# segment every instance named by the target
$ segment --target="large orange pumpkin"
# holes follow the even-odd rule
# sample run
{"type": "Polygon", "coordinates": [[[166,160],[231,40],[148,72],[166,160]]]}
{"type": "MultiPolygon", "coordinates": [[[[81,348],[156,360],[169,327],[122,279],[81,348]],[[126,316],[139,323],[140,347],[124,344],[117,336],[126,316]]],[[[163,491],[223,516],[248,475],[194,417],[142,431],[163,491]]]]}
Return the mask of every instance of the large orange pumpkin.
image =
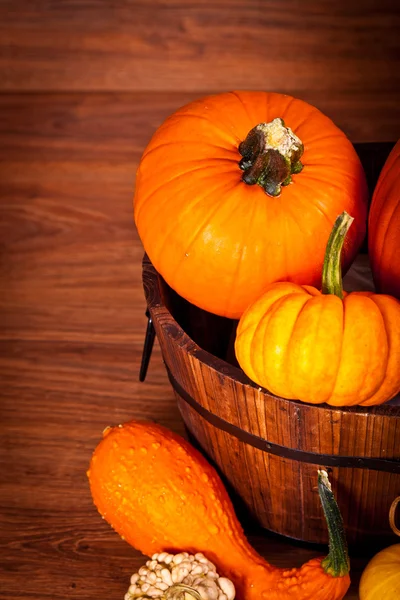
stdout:
{"type": "Polygon", "coordinates": [[[390,154],[382,170],[374,192],[370,210],[368,242],[371,265],[374,281],[378,290],[383,293],[391,294],[400,299],[400,139],[390,154]]]}
{"type": "Polygon", "coordinates": [[[239,318],[247,306],[262,294],[268,284],[275,281],[288,281],[319,286],[326,244],[336,216],[345,209],[355,217],[355,224],[347,239],[343,257],[345,269],[350,265],[365,235],[367,190],[363,169],[351,143],[332,121],[311,105],[287,95],[261,92],[233,92],[203,98],[183,107],[167,119],[155,133],[143,155],[137,174],[134,202],[135,222],[146,252],[157,270],[174,290],[189,301],[203,309],[229,318],[239,318]]]}
{"type": "Polygon", "coordinates": [[[235,344],[236,357],[243,370],[252,380],[279,396],[314,403],[326,403],[337,406],[346,405],[380,405],[400,392],[400,303],[395,297],[364,292],[343,293],[340,269],[340,254],[344,239],[353,219],[346,212],[338,217],[327,245],[326,259],[323,270],[322,293],[312,286],[301,286],[287,282],[271,284],[263,296],[247,309],[239,322],[235,344]]]}

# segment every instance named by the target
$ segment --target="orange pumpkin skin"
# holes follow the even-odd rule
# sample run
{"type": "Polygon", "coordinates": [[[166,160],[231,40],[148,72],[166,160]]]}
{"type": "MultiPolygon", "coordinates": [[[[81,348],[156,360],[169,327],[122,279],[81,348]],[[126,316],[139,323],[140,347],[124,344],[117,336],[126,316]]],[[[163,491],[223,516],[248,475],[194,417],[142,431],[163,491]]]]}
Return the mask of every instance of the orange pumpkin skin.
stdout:
{"type": "Polygon", "coordinates": [[[343,258],[344,270],[351,264],[364,237],[367,211],[367,189],[363,169],[353,147],[345,135],[322,112],[302,101],[283,94],[259,92],[231,92],[203,98],[183,107],[167,119],[155,133],[144,153],[137,174],[134,201],[134,219],[144,248],[156,269],[176,292],[202,309],[231,318],[240,318],[245,309],[260,296],[271,282],[286,281],[319,286],[326,243],[336,216],[346,209],[356,220],[346,242],[343,258]],[[259,185],[248,185],[242,181],[243,172],[238,165],[241,158],[238,148],[253,127],[262,122],[269,122],[280,116],[304,144],[303,170],[292,178],[293,182],[282,189],[279,197],[269,197],[259,185]]]}
{"type": "Polygon", "coordinates": [[[395,296],[400,299],[400,139],[391,152],[382,170],[373,195],[370,209],[368,238],[369,254],[374,281],[378,291],[395,296]]]}
{"type": "Polygon", "coordinates": [[[365,292],[355,292],[345,295],[343,300],[334,294],[323,294],[313,287],[284,282],[271,285],[262,297],[247,309],[239,322],[235,344],[236,356],[241,367],[248,377],[277,396],[312,403],[325,403],[336,406],[380,404],[395,396],[400,390],[400,302],[393,297],[365,292]]]}
{"type": "Polygon", "coordinates": [[[94,452],[88,474],[93,500],[100,513],[126,541],[148,556],[162,551],[177,552],[203,552],[217,567],[220,573],[234,581],[238,599],[248,600],[342,600],[349,586],[349,576],[333,577],[323,571],[320,558],[311,560],[298,569],[278,569],[266,562],[249,544],[236,517],[229,497],[217,473],[198,451],[178,435],[154,423],[133,421],[121,426],[107,429],[102,440],[94,452]]]}

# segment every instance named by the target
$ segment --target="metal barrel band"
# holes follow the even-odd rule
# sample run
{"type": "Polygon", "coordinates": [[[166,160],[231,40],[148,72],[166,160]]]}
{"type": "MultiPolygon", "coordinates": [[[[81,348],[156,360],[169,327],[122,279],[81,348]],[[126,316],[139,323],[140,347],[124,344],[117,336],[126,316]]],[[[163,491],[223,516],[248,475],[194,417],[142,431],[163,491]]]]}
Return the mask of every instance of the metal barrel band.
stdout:
{"type": "Polygon", "coordinates": [[[173,388],[178,395],[202,417],[209,423],[215,427],[235,437],[241,441],[267,453],[296,461],[329,467],[357,468],[374,470],[400,474],[400,459],[385,459],[377,457],[364,457],[333,455],[315,453],[287,447],[271,442],[242,429],[209,411],[193,398],[179,383],[166,365],[169,380],[173,388]]]}

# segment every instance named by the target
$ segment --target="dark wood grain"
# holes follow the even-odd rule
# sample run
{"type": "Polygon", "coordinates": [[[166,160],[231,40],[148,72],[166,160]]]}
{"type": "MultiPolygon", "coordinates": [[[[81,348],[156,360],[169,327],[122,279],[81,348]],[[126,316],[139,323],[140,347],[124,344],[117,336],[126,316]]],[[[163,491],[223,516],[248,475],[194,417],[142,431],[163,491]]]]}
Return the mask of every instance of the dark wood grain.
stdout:
{"type": "Polygon", "coordinates": [[[159,0],[152,2],[145,0],[66,0],[62,2],[43,0],[33,3],[29,0],[3,0],[0,8],[1,88],[12,91],[75,90],[99,91],[124,90],[138,91],[183,90],[192,92],[223,91],[234,89],[264,89],[290,92],[307,92],[311,100],[322,90],[338,102],[346,101],[361,92],[361,96],[372,98],[393,115],[397,107],[393,91],[399,92],[399,79],[396,61],[399,51],[399,18],[396,0],[366,0],[361,5],[355,1],[309,0],[301,2],[297,0],[217,0],[159,0]]]}
{"type": "Polygon", "coordinates": [[[134,230],[131,201],[136,164],[152,123],[142,104],[145,125],[128,128],[116,98],[64,98],[1,97],[1,126],[0,159],[1,233],[0,275],[1,481],[1,555],[0,596],[6,600],[22,595],[36,599],[96,598],[100,595],[123,599],[131,573],[145,560],[116,536],[93,509],[85,474],[92,452],[105,426],[135,417],[155,419],[183,434],[183,428],[164,372],[158,346],[153,353],[147,382],[139,385],[138,374],[145,323],[145,304],[141,281],[142,248],[134,230]]]}
{"type": "MultiPolygon", "coordinates": [[[[141,280],[141,263],[143,250],[133,227],[131,202],[135,170],[145,143],[162,118],[182,102],[190,100],[190,93],[165,94],[33,94],[0,96],[0,376],[1,380],[0,529],[0,598],[10,600],[23,596],[33,600],[96,599],[100,597],[123,598],[131,574],[146,560],[118,537],[100,517],[92,505],[85,474],[93,450],[105,426],[137,417],[157,420],[180,434],[185,432],[163,365],[158,343],[154,349],[146,382],[139,385],[138,376],[145,325],[145,303],[141,280]]],[[[282,566],[298,565],[322,550],[305,547],[255,529],[248,529],[253,545],[273,563],[282,566]]],[[[366,559],[353,556],[353,587],[346,598],[357,599],[357,581],[366,559]]]]}

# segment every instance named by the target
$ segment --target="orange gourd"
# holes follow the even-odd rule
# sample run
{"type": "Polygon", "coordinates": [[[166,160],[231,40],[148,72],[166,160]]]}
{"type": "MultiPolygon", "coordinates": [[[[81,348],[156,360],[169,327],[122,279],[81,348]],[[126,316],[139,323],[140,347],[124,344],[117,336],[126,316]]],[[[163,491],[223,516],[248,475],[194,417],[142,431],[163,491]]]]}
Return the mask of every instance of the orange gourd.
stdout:
{"type": "Polygon", "coordinates": [[[313,287],[284,282],[269,285],[263,296],[247,309],[239,322],[235,344],[236,357],[241,367],[250,379],[278,396],[313,403],[326,403],[337,406],[348,405],[374,405],[383,403],[396,395],[400,390],[400,302],[393,297],[365,292],[343,294],[340,261],[341,249],[352,219],[346,212],[337,219],[327,246],[326,257],[323,272],[323,287],[321,292],[313,287]]]}
{"type": "Polygon", "coordinates": [[[329,118],[307,103],[283,94],[259,92],[231,92],[207,97],[183,107],[167,119],[155,133],[144,153],[137,172],[134,200],[135,223],[146,252],[156,269],[177,293],[204,310],[235,319],[262,294],[269,283],[286,280],[301,284],[319,285],[326,244],[336,216],[345,209],[355,217],[355,225],[347,239],[343,259],[345,269],[350,265],[364,237],[367,211],[367,189],[363,169],[351,143],[329,118]]]}
{"type": "Polygon", "coordinates": [[[330,533],[330,551],[328,557],[311,560],[298,569],[279,569],[269,564],[250,546],[235,515],[229,496],[216,472],[200,453],[181,437],[155,423],[133,421],[118,427],[108,428],[93,455],[88,473],[93,500],[101,514],[123,538],[137,549],[150,556],[163,551],[174,553],[184,551],[194,554],[200,551],[216,565],[220,574],[232,580],[237,591],[237,597],[246,600],[341,600],[349,587],[347,551],[340,514],[326,478],[322,471],[319,476],[319,490],[330,533]]]}
{"type": "MultiPolygon", "coordinates": [[[[360,596],[360,600],[399,600],[400,596],[400,543],[389,546],[382,550],[371,559],[364,570],[360,582],[359,590],[360,596]]],[[[400,496],[393,501],[391,508],[389,520],[393,531],[396,535],[400,536],[400,531],[396,526],[394,521],[396,508],[400,501],[400,496]]]]}
{"type": "Polygon", "coordinates": [[[368,242],[371,267],[375,284],[378,290],[383,293],[390,294],[400,299],[400,139],[391,152],[380,174],[372,199],[369,217],[369,223],[368,242]]]}

